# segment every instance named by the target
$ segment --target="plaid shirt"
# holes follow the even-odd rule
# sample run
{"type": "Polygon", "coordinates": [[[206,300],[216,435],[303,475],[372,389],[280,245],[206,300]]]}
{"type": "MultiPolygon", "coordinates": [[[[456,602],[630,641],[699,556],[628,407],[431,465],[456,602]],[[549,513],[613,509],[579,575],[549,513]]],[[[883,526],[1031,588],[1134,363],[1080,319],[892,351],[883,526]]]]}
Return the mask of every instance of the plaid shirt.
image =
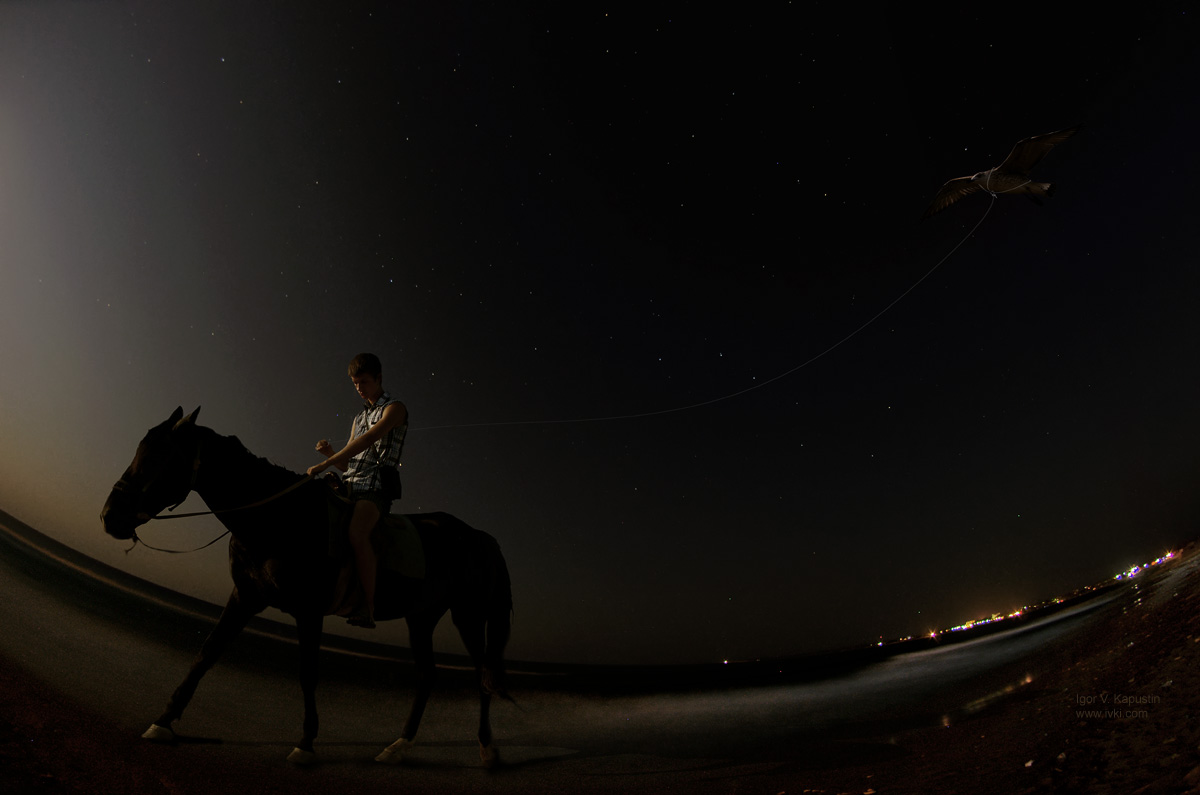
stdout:
{"type": "MultiPolygon", "coordinates": [[[[380,472],[385,467],[398,467],[407,428],[407,423],[393,428],[365,450],[352,458],[343,479],[351,494],[380,490],[382,485],[380,472]]],[[[385,406],[397,402],[385,391],[376,403],[365,405],[352,423],[351,438],[356,438],[366,432],[381,419],[385,406]]]]}

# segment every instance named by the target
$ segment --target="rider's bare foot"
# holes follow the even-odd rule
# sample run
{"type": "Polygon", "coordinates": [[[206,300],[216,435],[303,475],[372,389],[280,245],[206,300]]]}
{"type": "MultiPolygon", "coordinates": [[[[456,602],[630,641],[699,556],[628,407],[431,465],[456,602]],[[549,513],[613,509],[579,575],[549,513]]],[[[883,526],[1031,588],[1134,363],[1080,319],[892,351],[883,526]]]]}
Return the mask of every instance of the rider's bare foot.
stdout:
{"type": "Polygon", "coordinates": [[[376,628],[376,624],[370,612],[362,612],[351,615],[347,617],[348,624],[352,626],[371,629],[376,628]]]}

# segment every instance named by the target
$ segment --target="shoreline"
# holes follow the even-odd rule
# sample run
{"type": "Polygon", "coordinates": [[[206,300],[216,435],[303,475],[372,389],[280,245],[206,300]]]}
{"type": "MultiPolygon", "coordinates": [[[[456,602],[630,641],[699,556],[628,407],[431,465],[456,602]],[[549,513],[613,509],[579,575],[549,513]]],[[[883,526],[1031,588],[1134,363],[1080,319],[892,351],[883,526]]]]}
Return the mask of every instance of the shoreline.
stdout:
{"type": "MultiPolygon", "coordinates": [[[[679,775],[707,776],[696,792],[759,792],[990,793],[1185,793],[1200,795],[1200,617],[1200,546],[1192,544],[1173,560],[1118,590],[1086,628],[1027,661],[1027,674],[999,682],[996,690],[942,716],[919,714],[839,727],[820,736],[771,727],[761,747],[742,741],[712,753],[712,773],[693,767],[702,751],[687,741],[688,725],[679,725],[679,775]]],[[[378,791],[378,770],[335,761],[323,769],[301,771],[258,760],[271,755],[234,753],[237,743],[165,748],[139,739],[139,728],[85,706],[29,669],[28,662],[0,656],[0,787],[21,793],[173,793],[177,795],[212,795],[252,784],[255,792],[311,792],[314,775],[347,777],[341,792],[378,791]],[[195,775],[197,759],[203,760],[205,775],[195,775]]],[[[560,761],[541,761],[533,768],[518,763],[487,784],[499,792],[544,792],[539,782],[569,773],[582,765],[634,766],[619,744],[571,752],[560,761]]],[[[606,704],[610,695],[645,689],[595,680],[596,690],[589,690],[586,677],[522,676],[519,685],[536,704],[538,691],[562,688],[606,704]]],[[[454,791],[484,787],[473,768],[424,768],[412,770],[419,780],[393,779],[413,792],[454,791]]],[[[362,666],[364,659],[341,653],[323,657],[323,680],[352,676],[337,660],[362,666]]],[[[274,649],[271,657],[287,656],[287,645],[261,637],[229,663],[243,666],[256,649],[274,649]]],[[[446,668],[440,689],[469,687],[469,674],[446,668]]],[[[287,676],[275,659],[248,663],[270,667],[272,676],[287,676]]],[[[647,704],[668,704],[678,691],[648,698],[647,704]]],[[[517,735],[499,737],[509,747],[530,741],[517,735]]],[[[200,619],[176,630],[193,637],[200,619]]],[[[646,778],[630,791],[654,791],[646,778]]]]}
{"type": "MultiPolygon", "coordinates": [[[[949,646],[1003,633],[1031,628],[1052,617],[1129,586],[1133,581],[1113,581],[1082,587],[1064,597],[1047,600],[1024,610],[1021,615],[950,630],[939,630],[935,637],[921,636],[774,658],[660,665],[563,663],[531,660],[507,660],[509,676],[528,677],[528,685],[570,680],[572,688],[605,692],[682,692],[737,687],[770,686],[814,681],[859,670],[896,656],[949,646]]],[[[35,576],[69,575],[89,577],[123,602],[148,601],[175,614],[177,621],[188,627],[188,633],[206,632],[217,622],[223,606],[172,590],[88,557],[0,510],[0,551],[6,545],[24,556],[35,576]]],[[[343,656],[386,664],[413,662],[407,647],[326,632],[321,643],[324,658],[343,656]]],[[[245,630],[245,635],[295,645],[295,630],[292,624],[256,615],[245,630]]],[[[447,672],[472,670],[470,658],[463,654],[436,652],[437,667],[447,672]]],[[[121,613],[110,613],[120,621],[121,613]]]]}

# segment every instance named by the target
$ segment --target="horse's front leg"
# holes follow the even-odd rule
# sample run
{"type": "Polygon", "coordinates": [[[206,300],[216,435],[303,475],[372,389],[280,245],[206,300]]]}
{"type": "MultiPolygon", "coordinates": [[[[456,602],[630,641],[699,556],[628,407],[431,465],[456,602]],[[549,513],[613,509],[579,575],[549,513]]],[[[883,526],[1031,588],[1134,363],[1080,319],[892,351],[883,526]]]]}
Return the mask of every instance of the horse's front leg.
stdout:
{"type": "Polygon", "coordinates": [[[229,643],[245,626],[249,620],[258,610],[244,603],[235,586],[216,625],[204,642],[186,677],[174,692],[165,710],[142,736],[147,739],[159,742],[171,742],[176,738],[171,723],[179,719],[192,698],[200,680],[217,661],[229,643]]]}
{"type": "Polygon", "coordinates": [[[320,640],[323,628],[323,615],[318,613],[296,615],[298,632],[300,659],[300,678],[304,701],[303,738],[288,756],[289,761],[299,764],[309,764],[316,760],[313,744],[318,731],[319,720],[316,707],[315,692],[318,680],[318,667],[320,640]]]}

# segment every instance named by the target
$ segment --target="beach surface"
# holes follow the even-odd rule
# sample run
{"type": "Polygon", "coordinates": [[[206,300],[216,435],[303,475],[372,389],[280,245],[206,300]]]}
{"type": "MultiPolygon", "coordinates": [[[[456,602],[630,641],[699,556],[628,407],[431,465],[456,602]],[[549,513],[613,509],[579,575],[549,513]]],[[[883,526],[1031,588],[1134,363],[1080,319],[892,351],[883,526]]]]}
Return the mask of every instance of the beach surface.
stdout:
{"type": "Polygon", "coordinates": [[[516,665],[510,685],[521,706],[496,705],[493,720],[503,760],[498,770],[480,769],[472,738],[476,710],[468,672],[445,667],[411,762],[399,768],[376,764],[372,757],[396,736],[410,693],[411,665],[344,654],[324,656],[318,765],[301,769],[283,761],[300,726],[300,702],[294,660],[286,640],[253,634],[207,677],[180,726],[184,742],[161,746],[139,739],[194,655],[209,619],[99,581],[78,560],[49,557],[9,539],[0,549],[6,629],[0,642],[0,789],[16,793],[284,793],[320,791],[494,792],[935,793],[1200,793],[1200,549],[1194,544],[1038,639],[1032,634],[900,657],[827,681],[748,682],[656,693],[670,671],[639,687],[636,672],[610,670],[614,686],[605,689],[606,669],[555,674],[548,668],[516,665]],[[933,690],[911,671],[943,671],[946,686],[933,690]],[[977,673],[966,661],[999,658],[998,649],[1008,649],[1010,657],[977,673]],[[895,698],[911,682],[912,699],[895,698]]]}

